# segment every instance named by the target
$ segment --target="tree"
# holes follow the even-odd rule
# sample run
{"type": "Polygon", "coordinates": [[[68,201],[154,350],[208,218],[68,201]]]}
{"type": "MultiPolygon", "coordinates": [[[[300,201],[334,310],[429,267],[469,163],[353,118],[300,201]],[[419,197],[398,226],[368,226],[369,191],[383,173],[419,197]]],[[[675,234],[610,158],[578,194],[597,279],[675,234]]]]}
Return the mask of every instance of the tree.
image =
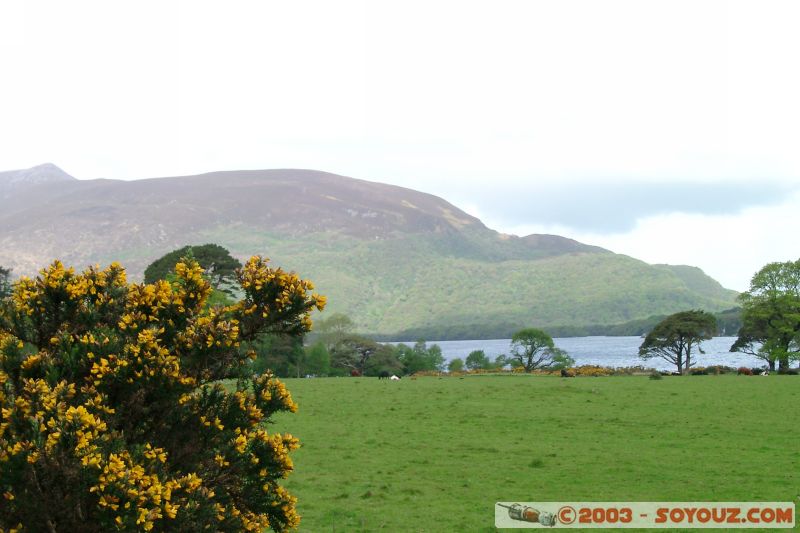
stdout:
{"type": "Polygon", "coordinates": [[[739,351],[752,354],[766,361],[772,371],[777,361],[780,371],[788,370],[790,361],[800,357],[800,260],[794,262],[772,263],[766,265],[753,276],[750,286],[750,290],[740,295],[739,299],[742,305],[742,326],[730,351],[739,351]]]}
{"type": "Polygon", "coordinates": [[[167,280],[170,275],[174,275],[174,268],[177,263],[185,258],[192,259],[198,263],[214,289],[233,296],[232,287],[236,280],[236,271],[243,266],[240,261],[231,256],[228,250],[218,244],[205,244],[203,245],[186,246],[168,253],[151,263],[144,271],[144,277],[145,283],[154,283],[158,280],[167,280]]]}
{"type": "Polygon", "coordinates": [[[398,358],[403,365],[405,374],[410,375],[417,372],[428,371],[443,371],[445,364],[445,360],[442,354],[441,349],[438,345],[434,344],[428,347],[424,340],[420,340],[415,343],[413,349],[401,343],[396,349],[398,354],[398,358]]]}
{"type": "Polygon", "coordinates": [[[326,318],[318,320],[315,325],[315,331],[319,340],[323,342],[328,351],[331,351],[336,344],[346,337],[353,335],[355,326],[350,317],[342,313],[335,313],[326,318]]]}
{"type": "Polygon", "coordinates": [[[313,285],[254,256],[236,276],[243,299],[230,306],[210,308],[205,303],[212,289],[196,261],[176,264],[174,281],[129,285],[123,268],[115,263],[105,269],[90,268],[78,275],[57,261],[33,279],[22,278],[15,286],[13,298],[0,302],[0,491],[0,531],[22,526],[27,530],[100,532],[116,530],[237,531],[287,530],[298,524],[294,498],[279,483],[293,468],[288,454],[299,445],[292,435],[268,432],[265,425],[276,412],[297,409],[285,387],[269,373],[253,376],[248,363],[253,355],[240,347],[263,333],[300,335],[310,329],[310,311],[324,307],[325,299],[311,292],[313,285]],[[237,379],[226,387],[218,381],[233,374],[237,379]]]}
{"type": "Polygon", "coordinates": [[[766,363],[771,371],[775,371],[777,354],[764,347],[768,337],[762,324],[758,324],[754,319],[742,324],[738,331],[737,338],[731,346],[730,351],[735,352],[745,353],[762,360],[766,363]]]}
{"type": "Polygon", "coordinates": [[[575,365],[575,360],[571,357],[563,350],[559,350],[559,352],[553,358],[553,364],[549,367],[553,370],[558,370],[570,368],[575,365]]]}
{"type": "Polygon", "coordinates": [[[513,365],[524,367],[525,372],[529,373],[537,369],[551,369],[557,362],[556,357],[566,355],[564,351],[556,348],[553,339],[542,330],[534,328],[527,328],[517,332],[512,336],[511,353],[507,361],[513,365]]]}
{"type": "Polygon", "coordinates": [[[11,294],[11,269],[0,266],[0,299],[7,297],[11,294]]]}
{"type": "Polygon", "coordinates": [[[450,361],[448,365],[448,372],[453,373],[462,372],[464,368],[464,361],[459,358],[455,358],[450,361]]]}
{"type": "Polygon", "coordinates": [[[305,373],[317,376],[327,376],[330,372],[330,368],[331,364],[330,359],[330,355],[327,349],[323,343],[317,342],[305,349],[305,373]]]}
{"type": "Polygon", "coordinates": [[[253,371],[257,373],[271,372],[280,377],[299,377],[305,362],[305,353],[302,336],[279,334],[261,334],[252,343],[248,343],[245,347],[256,354],[252,364],[253,371]]]}
{"type": "Polygon", "coordinates": [[[474,350],[468,354],[465,362],[465,366],[470,370],[487,369],[491,368],[491,364],[488,358],[483,350],[474,350]]]}
{"type": "Polygon", "coordinates": [[[395,349],[390,345],[378,344],[378,349],[369,360],[365,367],[364,375],[373,376],[378,376],[383,372],[387,372],[391,375],[396,374],[401,374],[404,368],[396,356],[395,349]]]}
{"type": "Polygon", "coordinates": [[[657,357],[676,365],[678,372],[685,375],[694,363],[693,358],[693,351],[696,347],[698,353],[705,353],[701,347],[701,341],[711,339],[717,332],[717,323],[714,315],[704,311],[696,310],[677,312],[667,317],[657,324],[654,328],[645,338],[639,349],[639,356],[646,360],[657,357]]]}
{"type": "Polygon", "coordinates": [[[355,335],[348,335],[335,344],[330,352],[332,366],[353,370],[362,375],[364,374],[368,363],[371,357],[379,351],[380,345],[376,342],[367,338],[355,335]]]}

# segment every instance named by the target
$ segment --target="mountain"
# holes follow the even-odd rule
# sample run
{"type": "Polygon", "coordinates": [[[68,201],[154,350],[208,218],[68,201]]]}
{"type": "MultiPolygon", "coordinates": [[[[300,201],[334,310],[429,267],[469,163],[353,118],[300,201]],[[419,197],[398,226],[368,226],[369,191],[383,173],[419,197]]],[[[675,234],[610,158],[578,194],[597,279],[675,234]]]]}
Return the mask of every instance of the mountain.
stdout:
{"type": "Polygon", "coordinates": [[[414,190],[309,170],[267,170],[216,172],[202,175],[128,181],[104,180],[76,180],[52,165],[0,174],[0,265],[11,266],[16,274],[31,274],[56,257],[79,268],[95,263],[122,262],[136,279],[147,265],[165,253],[188,244],[219,243],[241,258],[260,253],[314,281],[320,292],[329,296],[329,310],[348,313],[363,331],[407,338],[419,335],[429,338],[492,336],[524,326],[553,327],[619,323],[692,308],[718,311],[732,307],[735,295],[694,267],[654,265],[556,235],[515,236],[500,234],[441,198],[414,190]]]}
{"type": "Polygon", "coordinates": [[[22,189],[38,185],[69,181],[78,181],[56,166],[51,163],[47,163],[27,169],[11,171],[0,172],[0,199],[5,198],[9,198],[15,193],[22,189]]]}

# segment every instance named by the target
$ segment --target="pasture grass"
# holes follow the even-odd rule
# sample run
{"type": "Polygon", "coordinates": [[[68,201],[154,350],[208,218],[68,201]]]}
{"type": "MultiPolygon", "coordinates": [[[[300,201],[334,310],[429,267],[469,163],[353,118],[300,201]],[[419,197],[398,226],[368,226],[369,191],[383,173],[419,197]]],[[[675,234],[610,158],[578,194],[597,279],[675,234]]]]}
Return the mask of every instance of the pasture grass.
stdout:
{"type": "Polygon", "coordinates": [[[272,430],[289,431],[301,440],[303,447],[293,454],[296,469],[285,484],[298,497],[302,531],[317,532],[381,531],[400,532],[494,531],[494,502],[499,501],[788,501],[800,502],[799,430],[800,378],[789,376],[750,377],[734,375],[671,377],[656,381],[643,376],[562,379],[553,377],[483,375],[479,376],[407,379],[395,383],[375,378],[325,378],[284,380],[300,408],[296,414],[280,414],[272,430]]]}

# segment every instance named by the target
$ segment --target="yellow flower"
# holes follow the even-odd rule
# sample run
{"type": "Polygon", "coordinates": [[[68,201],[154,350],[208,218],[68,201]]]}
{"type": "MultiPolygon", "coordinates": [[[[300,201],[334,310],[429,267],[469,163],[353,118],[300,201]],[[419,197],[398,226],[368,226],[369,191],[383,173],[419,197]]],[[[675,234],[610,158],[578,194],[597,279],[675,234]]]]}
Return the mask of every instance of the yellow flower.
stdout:
{"type": "Polygon", "coordinates": [[[240,453],[244,453],[246,447],[247,441],[247,437],[243,434],[239,434],[234,440],[235,449],[240,453]]]}

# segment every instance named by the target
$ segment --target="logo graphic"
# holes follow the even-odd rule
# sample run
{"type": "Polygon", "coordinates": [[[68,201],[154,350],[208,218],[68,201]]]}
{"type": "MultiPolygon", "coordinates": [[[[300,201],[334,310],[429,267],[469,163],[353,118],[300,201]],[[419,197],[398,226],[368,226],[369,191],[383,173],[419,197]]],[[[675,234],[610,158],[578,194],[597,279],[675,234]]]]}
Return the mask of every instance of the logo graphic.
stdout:
{"type": "Polygon", "coordinates": [[[497,502],[497,506],[504,508],[508,510],[508,515],[511,519],[524,522],[535,523],[551,527],[555,525],[557,520],[554,514],[549,512],[540,512],[539,510],[517,503],[510,505],[505,505],[497,502]]]}
{"type": "Polygon", "coordinates": [[[767,529],[790,529],[795,527],[795,502],[495,502],[495,527],[504,529],[549,528],[555,527],[564,529],[635,528],[661,529],[688,528],[744,529],[748,528],[767,529]]]}

